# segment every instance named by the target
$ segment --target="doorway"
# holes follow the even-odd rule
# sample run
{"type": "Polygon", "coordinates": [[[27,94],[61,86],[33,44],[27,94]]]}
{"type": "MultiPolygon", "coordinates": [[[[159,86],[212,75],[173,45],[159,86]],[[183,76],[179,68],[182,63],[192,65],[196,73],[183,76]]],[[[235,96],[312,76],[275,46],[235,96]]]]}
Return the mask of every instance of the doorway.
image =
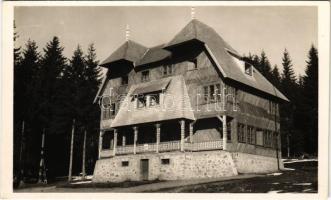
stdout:
{"type": "Polygon", "coordinates": [[[149,160],[147,159],[141,159],[141,170],[142,180],[148,180],[149,168],[149,160]]]}

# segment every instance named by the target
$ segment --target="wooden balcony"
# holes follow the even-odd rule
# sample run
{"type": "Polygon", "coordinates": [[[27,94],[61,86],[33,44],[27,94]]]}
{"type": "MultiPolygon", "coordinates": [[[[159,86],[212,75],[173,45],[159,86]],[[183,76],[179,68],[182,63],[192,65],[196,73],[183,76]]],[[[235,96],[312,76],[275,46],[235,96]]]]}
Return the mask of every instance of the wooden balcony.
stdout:
{"type": "MultiPolygon", "coordinates": [[[[223,149],[223,140],[216,140],[214,141],[199,142],[193,143],[184,143],[184,151],[199,151],[212,150],[223,149]]],[[[171,141],[167,142],[160,142],[159,147],[159,152],[181,151],[180,150],[180,141],[171,141]]],[[[157,144],[155,143],[149,143],[145,144],[138,144],[136,147],[136,153],[148,153],[157,152],[157,144]]],[[[133,154],[134,152],[134,146],[132,145],[127,145],[125,146],[117,146],[116,149],[116,155],[120,155],[133,154]]],[[[101,158],[110,157],[114,155],[113,153],[113,149],[105,149],[101,151],[100,156],[101,158]]]]}

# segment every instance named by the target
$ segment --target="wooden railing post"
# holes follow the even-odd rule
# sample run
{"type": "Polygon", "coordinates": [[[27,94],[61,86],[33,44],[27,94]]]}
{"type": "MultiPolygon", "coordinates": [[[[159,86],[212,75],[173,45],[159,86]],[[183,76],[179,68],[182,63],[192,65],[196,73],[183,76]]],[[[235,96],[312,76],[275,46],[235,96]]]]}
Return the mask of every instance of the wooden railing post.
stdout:
{"type": "Polygon", "coordinates": [[[124,136],[122,136],[122,146],[125,146],[126,144],[126,137],[124,136]]]}
{"type": "Polygon", "coordinates": [[[117,155],[116,154],[117,140],[117,129],[114,129],[114,143],[113,156],[117,155]]]}
{"type": "Polygon", "coordinates": [[[183,153],[184,149],[184,144],[185,130],[185,120],[181,120],[180,122],[181,130],[181,138],[180,145],[180,149],[183,153]]]}
{"type": "Polygon", "coordinates": [[[157,125],[156,123],[156,153],[159,153],[159,149],[160,139],[160,126],[162,126],[158,123],[157,125]]]}
{"type": "Polygon", "coordinates": [[[223,115],[222,119],[223,118],[222,122],[223,124],[223,150],[226,150],[227,140],[227,124],[226,115],[223,115]]]}
{"type": "Polygon", "coordinates": [[[138,127],[136,126],[133,127],[134,133],[134,140],[133,153],[136,154],[136,144],[138,137],[138,127]]]}

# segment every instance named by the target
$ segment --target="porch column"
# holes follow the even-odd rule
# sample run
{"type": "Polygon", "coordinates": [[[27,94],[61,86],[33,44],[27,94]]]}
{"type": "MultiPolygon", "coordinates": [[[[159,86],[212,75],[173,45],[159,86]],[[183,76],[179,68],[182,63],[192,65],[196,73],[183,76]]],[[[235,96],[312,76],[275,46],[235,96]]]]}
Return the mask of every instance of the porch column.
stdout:
{"type": "Polygon", "coordinates": [[[138,127],[136,126],[133,127],[134,133],[134,140],[133,149],[133,153],[136,154],[136,144],[138,137],[138,127]]]}
{"type": "Polygon", "coordinates": [[[155,125],[156,127],[156,153],[159,153],[159,149],[160,137],[160,124],[159,123],[155,125]]]}
{"type": "Polygon", "coordinates": [[[189,139],[190,143],[193,143],[193,132],[194,131],[193,127],[194,129],[193,125],[195,124],[195,120],[193,123],[192,121],[189,125],[189,139]]]}
{"type": "Polygon", "coordinates": [[[125,146],[126,144],[126,137],[124,136],[122,136],[122,146],[125,146]]]}
{"type": "Polygon", "coordinates": [[[227,140],[227,124],[226,115],[224,115],[222,116],[223,130],[223,150],[226,150],[227,140]]]}
{"type": "Polygon", "coordinates": [[[114,129],[114,143],[113,152],[113,156],[117,155],[116,154],[117,140],[117,129],[114,129]]]}
{"type": "Polygon", "coordinates": [[[98,159],[100,159],[101,158],[102,144],[104,131],[102,130],[100,130],[99,139],[98,155],[98,159]]]}
{"type": "Polygon", "coordinates": [[[185,120],[181,120],[180,122],[181,130],[181,138],[180,145],[180,149],[183,153],[184,149],[184,143],[185,129],[185,120]]]}

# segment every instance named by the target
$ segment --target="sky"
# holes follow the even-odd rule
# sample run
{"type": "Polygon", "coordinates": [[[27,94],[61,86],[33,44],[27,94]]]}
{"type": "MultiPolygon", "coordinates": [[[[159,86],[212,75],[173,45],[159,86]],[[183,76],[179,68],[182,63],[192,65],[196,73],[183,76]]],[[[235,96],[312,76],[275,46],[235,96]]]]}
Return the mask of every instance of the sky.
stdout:
{"type": "MultiPolygon", "coordinates": [[[[105,6],[99,7],[29,7],[15,7],[14,12],[14,17],[19,37],[15,46],[24,46],[28,39],[36,41],[40,52],[45,47],[46,43],[50,41],[53,36],[59,36],[61,44],[64,48],[64,56],[70,58],[79,43],[85,52],[90,43],[94,43],[99,61],[103,61],[125,41],[126,37],[125,30],[128,24],[130,28],[130,39],[145,46],[150,47],[169,42],[191,19],[191,7],[186,6],[168,7],[150,7],[146,6],[134,7],[105,6]]],[[[246,55],[250,52],[256,54],[260,54],[263,48],[272,65],[277,64],[281,70],[281,59],[285,48],[289,51],[296,75],[304,75],[308,51],[313,43],[317,48],[318,37],[317,7],[311,6],[234,6],[211,6],[207,7],[195,7],[195,18],[215,29],[218,34],[242,55],[246,55]]]]}

